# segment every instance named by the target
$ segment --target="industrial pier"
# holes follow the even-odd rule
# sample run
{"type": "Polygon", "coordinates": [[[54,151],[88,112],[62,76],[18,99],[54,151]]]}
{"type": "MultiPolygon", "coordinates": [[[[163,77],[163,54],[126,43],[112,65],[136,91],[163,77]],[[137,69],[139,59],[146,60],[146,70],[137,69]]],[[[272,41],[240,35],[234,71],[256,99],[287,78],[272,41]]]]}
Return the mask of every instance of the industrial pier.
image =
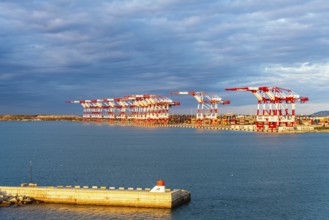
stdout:
{"type": "Polygon", "coordinates": [[[162,181],[157,181],[157,185],[153,189],[147,188],[144,189],[140,188],[126,188],[120,187],[116,189],[112,187],[107,188],[94,186],[90,188],[87,186],[79,187],[81,186],[63,186],[51,187],[37,186],[34,184],[23,184],[19,187],[4,186],[0,186],[0,194],[15,196],[22,195],[33,199],[40,202],[51,203],[73,204],[92,205],[118,206],[135,207],[164,208],[175,208],[190,201],[190,191],[174,189],[176,190],[165,189],[164,182],[162,181]]]}

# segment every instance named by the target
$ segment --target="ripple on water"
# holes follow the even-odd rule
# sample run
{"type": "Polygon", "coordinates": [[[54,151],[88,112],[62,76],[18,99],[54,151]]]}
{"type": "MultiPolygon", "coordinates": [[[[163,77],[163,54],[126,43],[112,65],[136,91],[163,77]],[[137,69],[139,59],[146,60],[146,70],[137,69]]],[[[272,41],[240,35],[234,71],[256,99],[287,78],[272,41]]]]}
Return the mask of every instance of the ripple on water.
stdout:
{"type": "Polygon", "coordinates": [[[170,219],[171,210],[167,209],[141,208],[119,207],[97,206],[76,205],[56,204],[34,204],[30,205],[12,207],[0,208],[1,219],[68,219],[170,219]]]}

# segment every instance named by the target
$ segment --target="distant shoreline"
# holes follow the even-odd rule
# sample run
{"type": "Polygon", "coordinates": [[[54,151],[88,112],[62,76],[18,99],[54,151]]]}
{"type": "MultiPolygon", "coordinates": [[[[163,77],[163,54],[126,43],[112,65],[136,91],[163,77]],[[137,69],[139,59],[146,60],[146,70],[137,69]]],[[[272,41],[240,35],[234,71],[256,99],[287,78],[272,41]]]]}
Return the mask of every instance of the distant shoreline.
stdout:
{"type": "Polygon", "coordinates": [[[82,121],[82,116],[74,115],[0,115],[0,121],[82,121]]]}
{"type": "MultiPolygon", "coordinates": [[[[316,133],[329,132],[329,127],[325,126],[303,126],[306,130],[296,130],[274,131],[256,131],[254,127],[254,129],[247,128],[247,130],[244,125],[232,125],[220,126],[200,125],[180,123],[175,123],[166,125],[156,124],[135,124],[130,122],[128,123],[113,122],[110,124],[123,125],[127,125],[145,127],[158,127],[181,128],[194,128],[199,129],[222,130],[245,131],[268,133],[276,132],[281,133],[316,133]],[[312,129],[307,129],[312,127],[312,129]]],[[[76,115],[0,115],[0,121],[41,121],[70,121],[75,122],[106,123],[106,121],[94,121],[92,120],[88,121],[84,121],[82,116],[76,115]]],[[[253,125],[246,125],[247,127],[253,125]]]]}

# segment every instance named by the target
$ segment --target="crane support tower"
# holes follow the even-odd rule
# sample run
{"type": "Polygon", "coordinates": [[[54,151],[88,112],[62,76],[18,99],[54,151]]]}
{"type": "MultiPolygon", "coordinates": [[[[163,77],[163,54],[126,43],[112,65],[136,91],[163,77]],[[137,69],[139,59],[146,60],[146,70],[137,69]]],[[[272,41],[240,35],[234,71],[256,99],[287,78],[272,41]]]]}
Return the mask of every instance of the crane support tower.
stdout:
{"type": "Polygon", "coordinates": [[[192,95],[196,100],[198,104],[197,106],[196,119],[196,123],[200,125],[206,123],[204,122],[208,121],[212,124],[216,124],[217,123],[218,115],[218,105],[221,104],[230,104],[230,100],[224,100],[216,94],[209,93],[201,91],[197,92],[193,91],[186,92],[184,91],[182,92],[170,92],[170,94],[181,95],[192,95]]]}
{"type": "Polygon", "coordinates": [[[258,102],[257,110],[256,115],[256,126],[258,130],[263,130],[266,128],[273,130],[279,127],[294,127],[295,121],[295,105],[296,101],[300,101],[300,103],[304,103],[309,100],[308,97],[303,97],[299,95],[291,90],[277,87],[273,86],[272,87],[264,86],[262,87],[254,87],[232,88],[226,88],[227,91],[250,91],[257,98],[258,102]]]}
{"type": "Polygon", "coordinates": [[[66,103],[80,104],[83,108],[83,121],[95,120],[99,120],[106,119],[110,122],[119,121],[123,123],[128,121],[133,123],[144,124],[168,124],[169,120],[169,108],[173,106],[177,106],[181,104],[179,102],[175,102],[167,97],[159,95],[145,95],[130,95],[119,98],[91,99],[93,100],[82,100],[66,101],[66,103]]]}

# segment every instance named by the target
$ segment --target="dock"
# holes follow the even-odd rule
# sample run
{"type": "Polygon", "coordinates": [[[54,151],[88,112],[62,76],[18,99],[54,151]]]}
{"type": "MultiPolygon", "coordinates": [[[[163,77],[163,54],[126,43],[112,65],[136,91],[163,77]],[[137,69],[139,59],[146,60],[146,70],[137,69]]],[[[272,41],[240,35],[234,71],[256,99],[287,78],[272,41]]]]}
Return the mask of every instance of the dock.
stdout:
{"type": "Polygon", "coordinates": [[[38,186],[35,184],[23,184],[17,187],[7,186],[0,186],[0,194],[14,196],[23,195],[31,198],[39,202],[50,203],[75,204],[84,205],[97,205],[114,206],[137,207],[162,208],[174,208],[182,205],[190,201],[190,192],[178,189],[172,190],[164,188],[164,184],[159,186],[159,184],[152,189],[148,188],[127,188],[121,187],[117,188],[113,187],[81,186],[38,186]]]}

